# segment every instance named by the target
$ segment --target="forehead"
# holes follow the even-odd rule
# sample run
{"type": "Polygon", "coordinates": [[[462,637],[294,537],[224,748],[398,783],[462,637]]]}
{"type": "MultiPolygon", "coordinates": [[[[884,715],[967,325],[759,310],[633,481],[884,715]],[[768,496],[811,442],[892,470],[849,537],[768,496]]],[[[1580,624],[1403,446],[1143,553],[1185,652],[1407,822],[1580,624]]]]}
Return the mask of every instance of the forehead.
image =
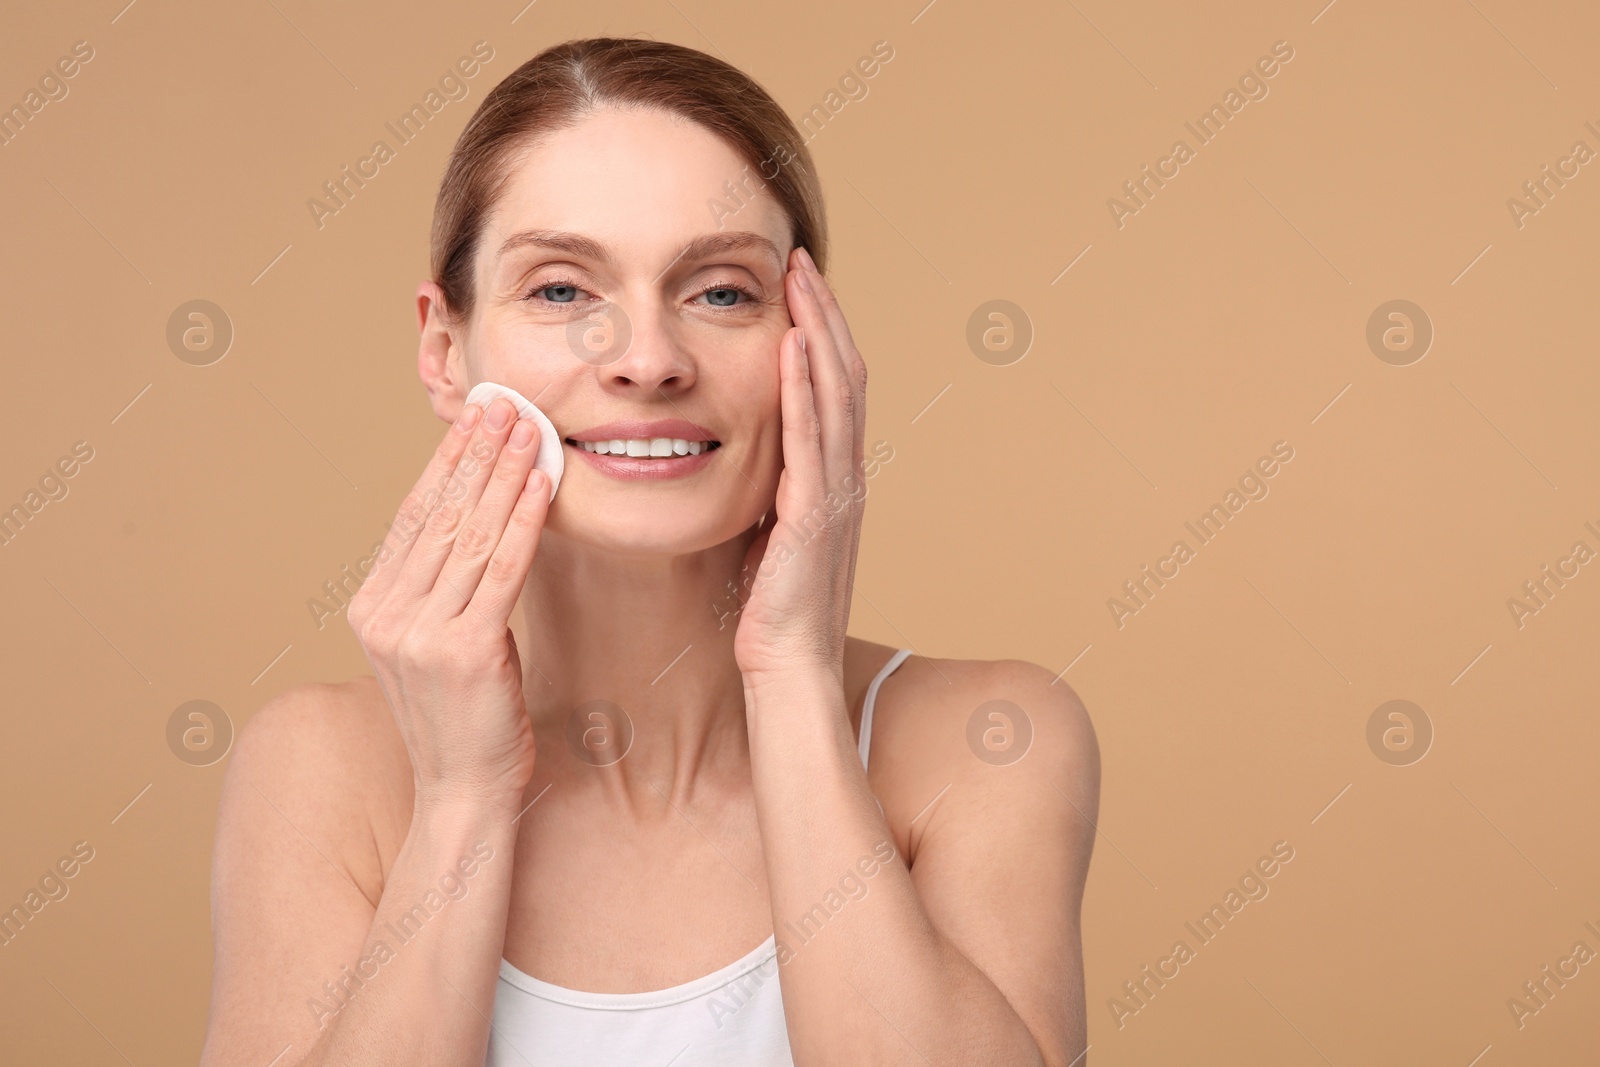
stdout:
{"type": "Polygon", "coordinates": [[[483,253],[493,260],[503,237],[527,229],[550,229],[585,235],[623,253],[671,259],[689,240],[723,230],[748,230],[767,235],[781,251],[789,247],[789,223],[776,198],[763,189],[759,168],[749,164],[716,134],[690,120],[658,110],[605,108],[592,112],[572,127],[549,132],[513,156],[509,180],[490,219],[490,239],[483,242],[483,253]]]}

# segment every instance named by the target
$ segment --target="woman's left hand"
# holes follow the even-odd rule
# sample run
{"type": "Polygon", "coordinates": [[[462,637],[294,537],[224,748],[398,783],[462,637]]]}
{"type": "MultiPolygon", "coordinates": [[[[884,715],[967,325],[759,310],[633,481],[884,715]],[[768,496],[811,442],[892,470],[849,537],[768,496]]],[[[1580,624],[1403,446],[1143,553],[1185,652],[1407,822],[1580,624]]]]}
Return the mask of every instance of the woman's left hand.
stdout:
{"type": "Polygon", "coordinates": [[[793,250],[785,280],[787,305],[794,325],[779,342],[783,464],[774,509],[769,511],[747,553],[744,567],[755,574],[735,635],[734,654],[747,682],[824,670],[842,678],[843,654],[866,491],[863,470],[866,369],[835,297],[804,249],[793,250]]]}

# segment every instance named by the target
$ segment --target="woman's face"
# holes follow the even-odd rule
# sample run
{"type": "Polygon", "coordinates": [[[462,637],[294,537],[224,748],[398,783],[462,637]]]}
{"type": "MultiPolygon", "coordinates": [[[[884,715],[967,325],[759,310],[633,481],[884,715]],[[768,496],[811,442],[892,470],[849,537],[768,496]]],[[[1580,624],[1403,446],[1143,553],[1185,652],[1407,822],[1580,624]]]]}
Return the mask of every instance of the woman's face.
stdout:
{"type": "Polygon", "coordinates": [[[516,158],[511,179],[481,236],[475,263],[476,306],[466,334],[454,337],[467,366],[464,390],[484,379],[507,384],[539,405],[563,437],[565,469],[546,527],[579,541],[618,551],[682,554],[724,542],[754,524],[773,501],[782,464],[777,346],[791,323],[783,293],[791,226],[771,194],[755,192],[754,170],[719,138],[699,125],[658,111],[606,108],[540,140],[516,158]],[[622,455],[590,453],[577,441],[623,441],[622,455]],[[745,205],[731,215],[730,181],[745,205]],[[701,454],[676,454],[684,446],[701,454]]]}

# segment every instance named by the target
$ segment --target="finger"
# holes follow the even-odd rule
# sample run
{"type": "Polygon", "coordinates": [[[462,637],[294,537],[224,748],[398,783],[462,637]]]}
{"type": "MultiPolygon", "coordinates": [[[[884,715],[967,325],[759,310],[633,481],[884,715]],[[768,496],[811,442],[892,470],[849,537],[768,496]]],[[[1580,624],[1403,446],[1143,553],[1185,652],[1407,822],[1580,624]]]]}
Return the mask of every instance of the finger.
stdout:
{"type": "Polygon", "coordinates": [[[855,435],[854,459],[857,471],[861,468],[866,417],[865,397],[867,380],[867,369],[864,359],[854,341],[841,305],[827,280],[817,271],[807,252],[802,248],[796,250],[798,258],[810,272],[808,276],[830,331],[846,373],[854,387],[855,405],[854,411],[855,435]]]}
{"type": "Polygon", "coordinates": [[[780,345],[780,407],[782,419],[783,473],[780,479],[780,499],[788,492],[796,498],[788,504],[804,507],[824,496],[820,425],[814,399],[809,357],[801,343],[802,327],[796,327],[786,333],[780,345]]]}
{"type": "Polygon", "coordinates": [[[798,246],[794,251],[794,262],[806,270],[835,340],[846,368],[853,373],[858,369],[856,363],[861,359],[841,306],[826,278],[817,268],[806,249],[798,246]]]}
{"type": "Polygon", "coordinates": [[[379,551],[376,565],[368,574],[361,588],[373,602],[380,601],[392,586],[429,514],[440,498],[441,489],[465,452],[483,412],[479,405],[471,404],[464,407],[438,446],[427,466],[402,503],[379,551]]]}
{"type": "Polygon", "coordinates": [[[855,389],[845,373],[832,332],[814,289],[808,288],[815,275],[801,267],[791,273],[793,296],[791,315],[796,323],[806,331],[808,361],[813,383],[815,408],[821,427],[821,455],[829,484],[841,482],[850,472],[855,450],[855,389]]]}
{"type": "Polygon", "coordinates": [[[531,468],[517,497],[502,535],[487,563],[469,605],[474,615],[503,629],[521,593],[538,546],[550,503],[549,483],[544,472],[531,468]]]}
{"type": "MultiPolygon", "coordinates": [[[[505,533],[507,522],[527,482],[539,445],[539,429],[531,420],[519,419],[514,425],[480,498],[453,543],[436,582],[421,613],[421,617],[437,620],[451,619],[459,615],[472,598],[495,550],[505,533]]],[[[490,619],[497,631],[506,621],[490,619]]]]}
{"type": "Polygon", "coordinates": [[[455,540],[468,522],[495,465],[496,459],[515,421],[515,407],[503,398],[496,398],[487,407],[464,457],[447,478],[439,501],[430,513],[404,566],[396,577],[385,604],[392,599],[402,604],[420,601],[431,593],[455,540]]]}
{"type": "MultiPolygon", "coordinates": [[[[852,412],[851,443],[852,465],[850,477],[856,480],[864,478],[864,443],[866,416],[866,387],[867,373],[865,363],[855,343],[836,295],[824,277],[818,271],[804,247],[795,249],[795,259],[808,271],[807,278],[830,327],[831,335],[852,388],[854,399],[852,412]]],[[[852,542],[848,557],[849,562],[847,580],[852,584],[862,527],[859,521],[851,524],[852,542]]],[[[852,484],[847,495],[854,501],[857,518],[864,517],[865,487],[852,484]]]]}

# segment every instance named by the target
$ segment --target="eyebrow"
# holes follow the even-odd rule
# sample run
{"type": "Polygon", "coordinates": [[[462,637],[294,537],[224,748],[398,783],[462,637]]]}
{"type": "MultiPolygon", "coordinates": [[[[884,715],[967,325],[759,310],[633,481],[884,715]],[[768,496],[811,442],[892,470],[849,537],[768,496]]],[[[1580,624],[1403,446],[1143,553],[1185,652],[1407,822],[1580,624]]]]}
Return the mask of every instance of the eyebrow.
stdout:
{"type": "MultiPolygon", "coordinates": [[[[539,229],[520,232],[507,239],[500,247],[496,258],[502,258],[511,251],[530,245],[553,248],[581,258],[591,259],[608,265],[615,265],[615,261],[604,244],[583,235],[564,231],[539,229]]],[[[765,252],[782,267],[783,257],[776,245],[766,237],[748,230],[701,235],[688,242],[673,262],[699,259],[737,250],[752,248],[765,252]]]]}
{"type": "Polygon", "coordinates": [[[520,232],[505,240],[497,253],[497,258],[502,258],[508,253],[525,246],[536,245],[557,249],[581,258],[587,258],[610,264],[613,260],[603,244],[582,235],[562,231],[541,229],[520,232]]]}

